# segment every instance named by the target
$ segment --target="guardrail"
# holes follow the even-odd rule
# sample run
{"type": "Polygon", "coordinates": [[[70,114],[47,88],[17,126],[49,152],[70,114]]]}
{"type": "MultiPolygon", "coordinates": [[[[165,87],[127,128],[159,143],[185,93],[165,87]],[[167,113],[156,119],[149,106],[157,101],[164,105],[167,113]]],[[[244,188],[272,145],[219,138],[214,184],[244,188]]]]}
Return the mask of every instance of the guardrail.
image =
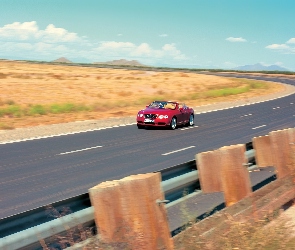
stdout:
{"type": "MultiPolygon", "coordinates": [[[[94,210],[91,206],[88,192],[81,195],[57,202],[48,206],[41,207],[0,220],[1,225],[0,230],[1,243],[0,248],[7,249],[33,249],[40,247],[39,240],[51,238],[55,235],[64,234],[66,230],[79,226],[95,228],[94,217],[94,210]],[[59,218],[50,217],[50,209],[53,208],[60,212],[64,207],[70,208],[72,213],[59,218]]],[[[196,160],[192,160],[181,164],[160,170],[162,177],[161,185],[166,199],[170,201],[165,207],[169,207],[180,201],[183,196],[184,192],[188,195],[193,195],[200,191],[200,186],[196,160]]],[[[251,142],[246,144],[246,156],[248,161],[252,163],[248,170],[255,168],[255,152],[251,142]]]]}

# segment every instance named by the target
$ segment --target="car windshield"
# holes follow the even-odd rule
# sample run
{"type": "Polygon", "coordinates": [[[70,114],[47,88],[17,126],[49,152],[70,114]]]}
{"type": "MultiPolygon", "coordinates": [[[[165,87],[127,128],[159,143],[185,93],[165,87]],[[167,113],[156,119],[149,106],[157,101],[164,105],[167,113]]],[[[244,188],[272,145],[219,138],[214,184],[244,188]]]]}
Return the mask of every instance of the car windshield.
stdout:
{"type": "Polygon", "coordinates": [[[150,108],[161,109],[174,109],[176,108],[176,104],[172,102],[160,101],[156,101],[152,102],[148,107],[150,108]]]}

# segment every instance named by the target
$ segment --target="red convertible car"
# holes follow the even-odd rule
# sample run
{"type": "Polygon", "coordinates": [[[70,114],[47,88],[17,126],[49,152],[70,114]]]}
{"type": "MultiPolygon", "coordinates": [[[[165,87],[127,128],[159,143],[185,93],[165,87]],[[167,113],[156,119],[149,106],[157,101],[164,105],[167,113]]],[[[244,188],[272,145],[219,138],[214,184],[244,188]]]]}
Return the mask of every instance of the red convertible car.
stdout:
{"type": "Polygon", "coordinates": [[[143,110],[140,110],[137,115],[137,126],[139,129],[144,128],[150,126],[168,127],[173,130],[179,125],[186,125],[190,126],[194,125],[194,110],[188,107],[183,103],[176,102],[172,101],[154,101],[143,110]]]}

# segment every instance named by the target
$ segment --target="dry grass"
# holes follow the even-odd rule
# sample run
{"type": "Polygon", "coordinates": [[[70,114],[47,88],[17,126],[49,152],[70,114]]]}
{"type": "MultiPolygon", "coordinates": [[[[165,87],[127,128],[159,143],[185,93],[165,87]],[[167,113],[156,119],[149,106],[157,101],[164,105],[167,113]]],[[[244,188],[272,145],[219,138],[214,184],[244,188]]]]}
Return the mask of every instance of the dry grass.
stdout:
{"type": "Polygon", "coordinates": [[[3,127],[21,127],[75,121],[79,120],[100,119],[123,115],[135,115],[139,109],[155,99],[168,99],[185,101],[190,106],[197,106],[217,102],[245,99],[277,92],[283,89],[283,86],[278,84],[238,79],[234,79],[190,73],[174,72],[150,72],[131,70],[83,67],[77,66],[33,64],[23,62],[5,61],[0,61],[0,121],[3,127]],[[54,104],[63,105],[67,104],[84,106],[88,108],[82,110],[62,113],[53,113],[48,111],[49,107],[54,104]],[[38,105],[47,111],[45,113],[30,115],[25,111],[34,105],[38,105]],[[13,104],[22,111],[15,114],[1,114],[2,110],[13,104]]]}
{"type": "Polygon", "coordinates": [[[260,250],[295,249],[295,237],[290,235],[292,232],[292,226],[288,225],[287,217],[276,221],[277,215],[273,214],[272,216],[268,216],[259,221],[254,221],[250,218],[242,222],[235,220],[229,216],[227,221],[225,221],[224,230],[216,234],[213,234],[209,237],[204,235],[195,225],[191,225],[190,230],[182,235],[182,240],[177,242],[175,249],[180,250],[196,250],[200,249],[205,250],[230,250],[234,249],[245,250],[259,249],[260,250]],[[270,225],[268,221],[275,222],[270,225]]]}

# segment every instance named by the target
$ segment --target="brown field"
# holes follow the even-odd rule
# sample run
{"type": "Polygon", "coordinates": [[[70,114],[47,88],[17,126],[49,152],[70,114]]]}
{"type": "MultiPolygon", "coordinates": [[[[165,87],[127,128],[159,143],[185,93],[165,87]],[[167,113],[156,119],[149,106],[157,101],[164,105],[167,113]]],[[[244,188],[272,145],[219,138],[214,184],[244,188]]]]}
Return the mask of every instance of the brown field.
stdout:
{"type": "Polygon", "coordinates": [[[61,65],[39,64],[11,61],[0,61],[0,129],[7,129],[82,120],[101,119],[112,117],[136,115],[137,111],[155,99],[176,100],[185,102],[189,106],[198,106],[212,103],[242,99],[278,92],[285,88],[281,85],[273,83],[204,75],[194,73],[172,72],[160,72],[133,70],[115,69],[61,65]],[[67,105],[73,108],[62,111],[58,108],[50,108],[54,105],[67,105]],[[3,112],[9,109],[17,109],[17,112],[3,112]],[[35,112],[40,106],[44,112],[35,112]]]}

